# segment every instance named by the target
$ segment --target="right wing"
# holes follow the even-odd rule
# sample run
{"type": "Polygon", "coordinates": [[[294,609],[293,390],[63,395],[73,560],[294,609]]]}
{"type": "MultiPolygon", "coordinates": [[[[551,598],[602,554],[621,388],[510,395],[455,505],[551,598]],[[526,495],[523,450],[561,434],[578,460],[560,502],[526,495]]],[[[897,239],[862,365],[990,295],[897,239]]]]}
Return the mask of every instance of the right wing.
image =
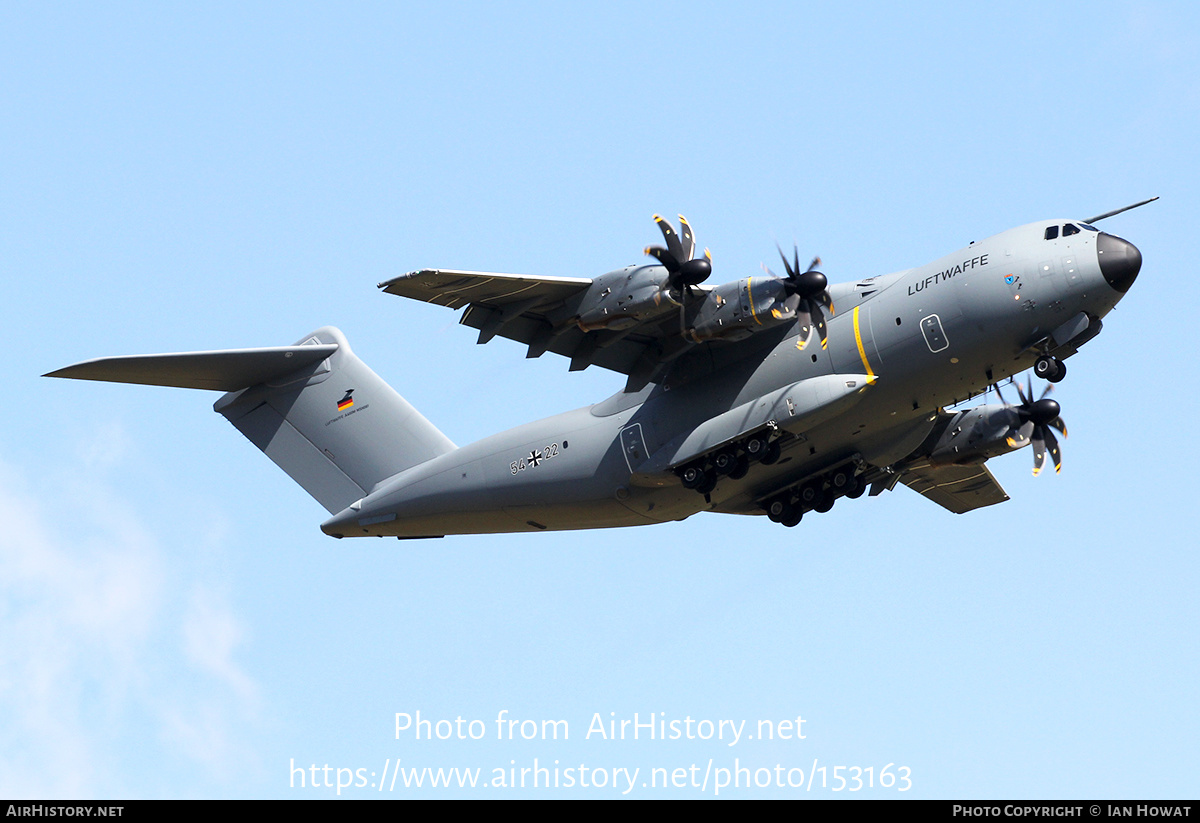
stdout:
{"type": "Polygon", "coordinates": [[[905,470],[901,478],[902,483],[957,515],[979,508],[1007,501],[1009,497],[984,464],[968,465],[924,466],[905,470]]]}

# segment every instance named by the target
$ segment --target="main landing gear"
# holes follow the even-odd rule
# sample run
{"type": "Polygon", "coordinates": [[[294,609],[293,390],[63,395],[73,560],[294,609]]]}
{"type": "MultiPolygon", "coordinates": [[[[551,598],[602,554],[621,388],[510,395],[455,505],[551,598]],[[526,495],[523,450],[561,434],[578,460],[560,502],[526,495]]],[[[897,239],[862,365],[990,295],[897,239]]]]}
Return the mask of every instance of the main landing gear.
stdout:
{"type": "Polygon", "coordinates": [[[1066,365],[1051,355],[1045,354],[1038,357],[1034,365],[1034,372],[1036,376],[1052,383],[1060,382],[1066,375],[1066,365]]]}
{"type": "Polygon", "coordinates": [[[747,473],[751,464],[757,462],[767,465],[777,462],[782,454],[778,440],[770,440],[768,433],[753,436],[739,443],[733,444],[713,454],[706,460],[699,460],[685,466],[677,472],[684,487],[706,495],[714,489],[719,478],[726,476],[734,480],[742,479],[747,473]]]}
{"type": "Polygon", "coordinates": [[[790,490],[766,501],[764,508],[769,519],[789,527],[797,525],[807,511],[829,512],[837,499],[844,496],[853,499],[860,497],[866,490],[866,484],[860,475],[856,475],[854,464],[848,464],[807,482],[794,490],[790,490]]]}

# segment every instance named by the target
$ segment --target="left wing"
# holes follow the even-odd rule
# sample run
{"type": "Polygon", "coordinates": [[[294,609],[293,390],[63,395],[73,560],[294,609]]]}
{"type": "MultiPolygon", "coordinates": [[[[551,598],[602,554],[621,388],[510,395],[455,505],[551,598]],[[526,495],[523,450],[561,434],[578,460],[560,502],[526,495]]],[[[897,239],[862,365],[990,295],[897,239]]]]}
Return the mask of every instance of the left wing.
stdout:
{"type": "MultiPolygon", "coordinates": [[[[547,351],[570,358],[572,371],[595,365],[630,376],[630,385],[639,388],[661,371],[661,367],[675,359],[681,353],[698,347],[681,339],[678,312],[670,311],[621,330],[601,329],[585,331],[574,321],[590,291],[605,285],[587,278],[553,277],[450,270],[428,269],[411,272],[378,285],[384,292],[456,309],[467,306],[460,323],[478,330],[481,344],[498,335],[528,345],[527,357],[538,357],[547,351]]],[[[692,287],[699,293],[704,287],[692,287]]]]}
{"type": "Polygon", "coordinates": [[[592,283],[592,279],[563,277],[537,277],[529,275],[430,269],[406,273],[378,286],[388,293],[458,309],[469,304],[477,303],[500,308],[512,307],[528,304],[530,309],[537,307],[547,308],[584,292],[592,283]]]}

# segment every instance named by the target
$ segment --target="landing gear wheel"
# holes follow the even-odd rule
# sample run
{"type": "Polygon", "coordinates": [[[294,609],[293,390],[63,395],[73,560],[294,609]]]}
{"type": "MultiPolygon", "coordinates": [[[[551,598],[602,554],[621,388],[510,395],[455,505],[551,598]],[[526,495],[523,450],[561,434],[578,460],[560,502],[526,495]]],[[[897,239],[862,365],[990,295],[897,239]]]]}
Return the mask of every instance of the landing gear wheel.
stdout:
{"type": "Polygon", "coordinates": [[[781,455],[781,447],[778,441],[773,441],[767,446],[766,451],[760,461],[765,465],[769,465],[773,464],[779,460],[781,455]]]}
{"type": "Polygon", "coordinates": [[[782,497],[778,497],[768,502],[765,508],[768,518],[774,522],[781,523],[795,514],[796,508],[787,495],[782,497]]]}
{"type": "Polygon", "coordinates": [[[749,460],[744,454],[737,458],[735,466],[733,470],[729,472],[728,476],[733,480],[738,480],[744,477],[748,473],[749,465],[749,460]]]}
{"type": "Polygon", "coordinates": [[[830,476],[829,483],[830,481],[831,491],[835,496],[845,494],[849,489],[853,488],[855,478],[853,466],[847,466],[836,470],[830,476]]]}
{"type": "Polygon", "coordinates": [[[821,499],[823,494],[822,489],[819,483],[809,483],[802,487],[799,492],[799,502],[802,509],[807,510],[813,509],[821,499]]]}
{"type": "Polygon", "coordinates": [[[1049,355],[1042,355],[1036,361],[1034,367],[1034,372],[1037,377],[1048,381],[1054,383],[1060,382],[1066,375],[1066,367],[1064,363],[1049,355]]]}
{"type": "Polygon", "coordinates": [[[710,471],[705,473],[704,480],[695,490],[702,495],[707,495],[713,491],[717,483],[717,479],[716,474],[710,471]]]}
{"type": "Polygon", "coordinates": [[[826,493],[819,499],[813,507],[813,509],[819,513],[826,513],[832,509],[835,499],[832,494],[826,493]]]}
{"type": "Polygon", "coordinates": [[[722,451],[713,456],[712,460],[715,471],[718,476],[725,476],[734,471],[737,465],[737,457],[733,452],[727,451],[722,451]]]}
{"type": "Polygon", "coordinates": [[[780,521],[782,525],[790,528],[799,524],[802,518],[803,513],[802,510],[797,507],[791,515],[780,521]]]}
{"type": "Polygon", "coordinates": [[[766,437],[752,437],[745,442],[744,447],[745,455],[749,461],[754,462],[761,460],[765,457],[769,449],[769,443],[766,437]]]}
{"type": "Polygon", "coordinates": [[[685,468],[680,472],[680,478],[682,483],[685,488],[694,490],[704,483],[705,479],[705,473],[702,467],[693,465],[685,468]]]}
{"type": "Polygon", "coordinates": [[[845,496],[850,499],[856,499],[862,496],[866,490],[867,486],[860,475],[854,478],[854,485],[846,492],[845,496]]]}

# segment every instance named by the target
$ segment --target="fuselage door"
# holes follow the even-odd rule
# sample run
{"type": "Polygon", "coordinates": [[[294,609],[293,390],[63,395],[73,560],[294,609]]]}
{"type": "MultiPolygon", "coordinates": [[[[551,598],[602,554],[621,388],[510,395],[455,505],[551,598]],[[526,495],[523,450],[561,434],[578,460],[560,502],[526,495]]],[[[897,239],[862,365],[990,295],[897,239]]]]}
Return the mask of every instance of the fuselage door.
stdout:
{"type": "Polygon", "coordinates": [[[621,430],[620,436],[622,452],[630,472],[633,473],[636,467],[646,460],[648,453],[644,440],[641,424],[635,423],[621,430]]]}
{"type": "Polygon", "coordinates": [[[949,343],[939,317],[936,313],[921,319],[921,329],[928,347],[934,353],[941,351],[949,347],[949,343]]]}

